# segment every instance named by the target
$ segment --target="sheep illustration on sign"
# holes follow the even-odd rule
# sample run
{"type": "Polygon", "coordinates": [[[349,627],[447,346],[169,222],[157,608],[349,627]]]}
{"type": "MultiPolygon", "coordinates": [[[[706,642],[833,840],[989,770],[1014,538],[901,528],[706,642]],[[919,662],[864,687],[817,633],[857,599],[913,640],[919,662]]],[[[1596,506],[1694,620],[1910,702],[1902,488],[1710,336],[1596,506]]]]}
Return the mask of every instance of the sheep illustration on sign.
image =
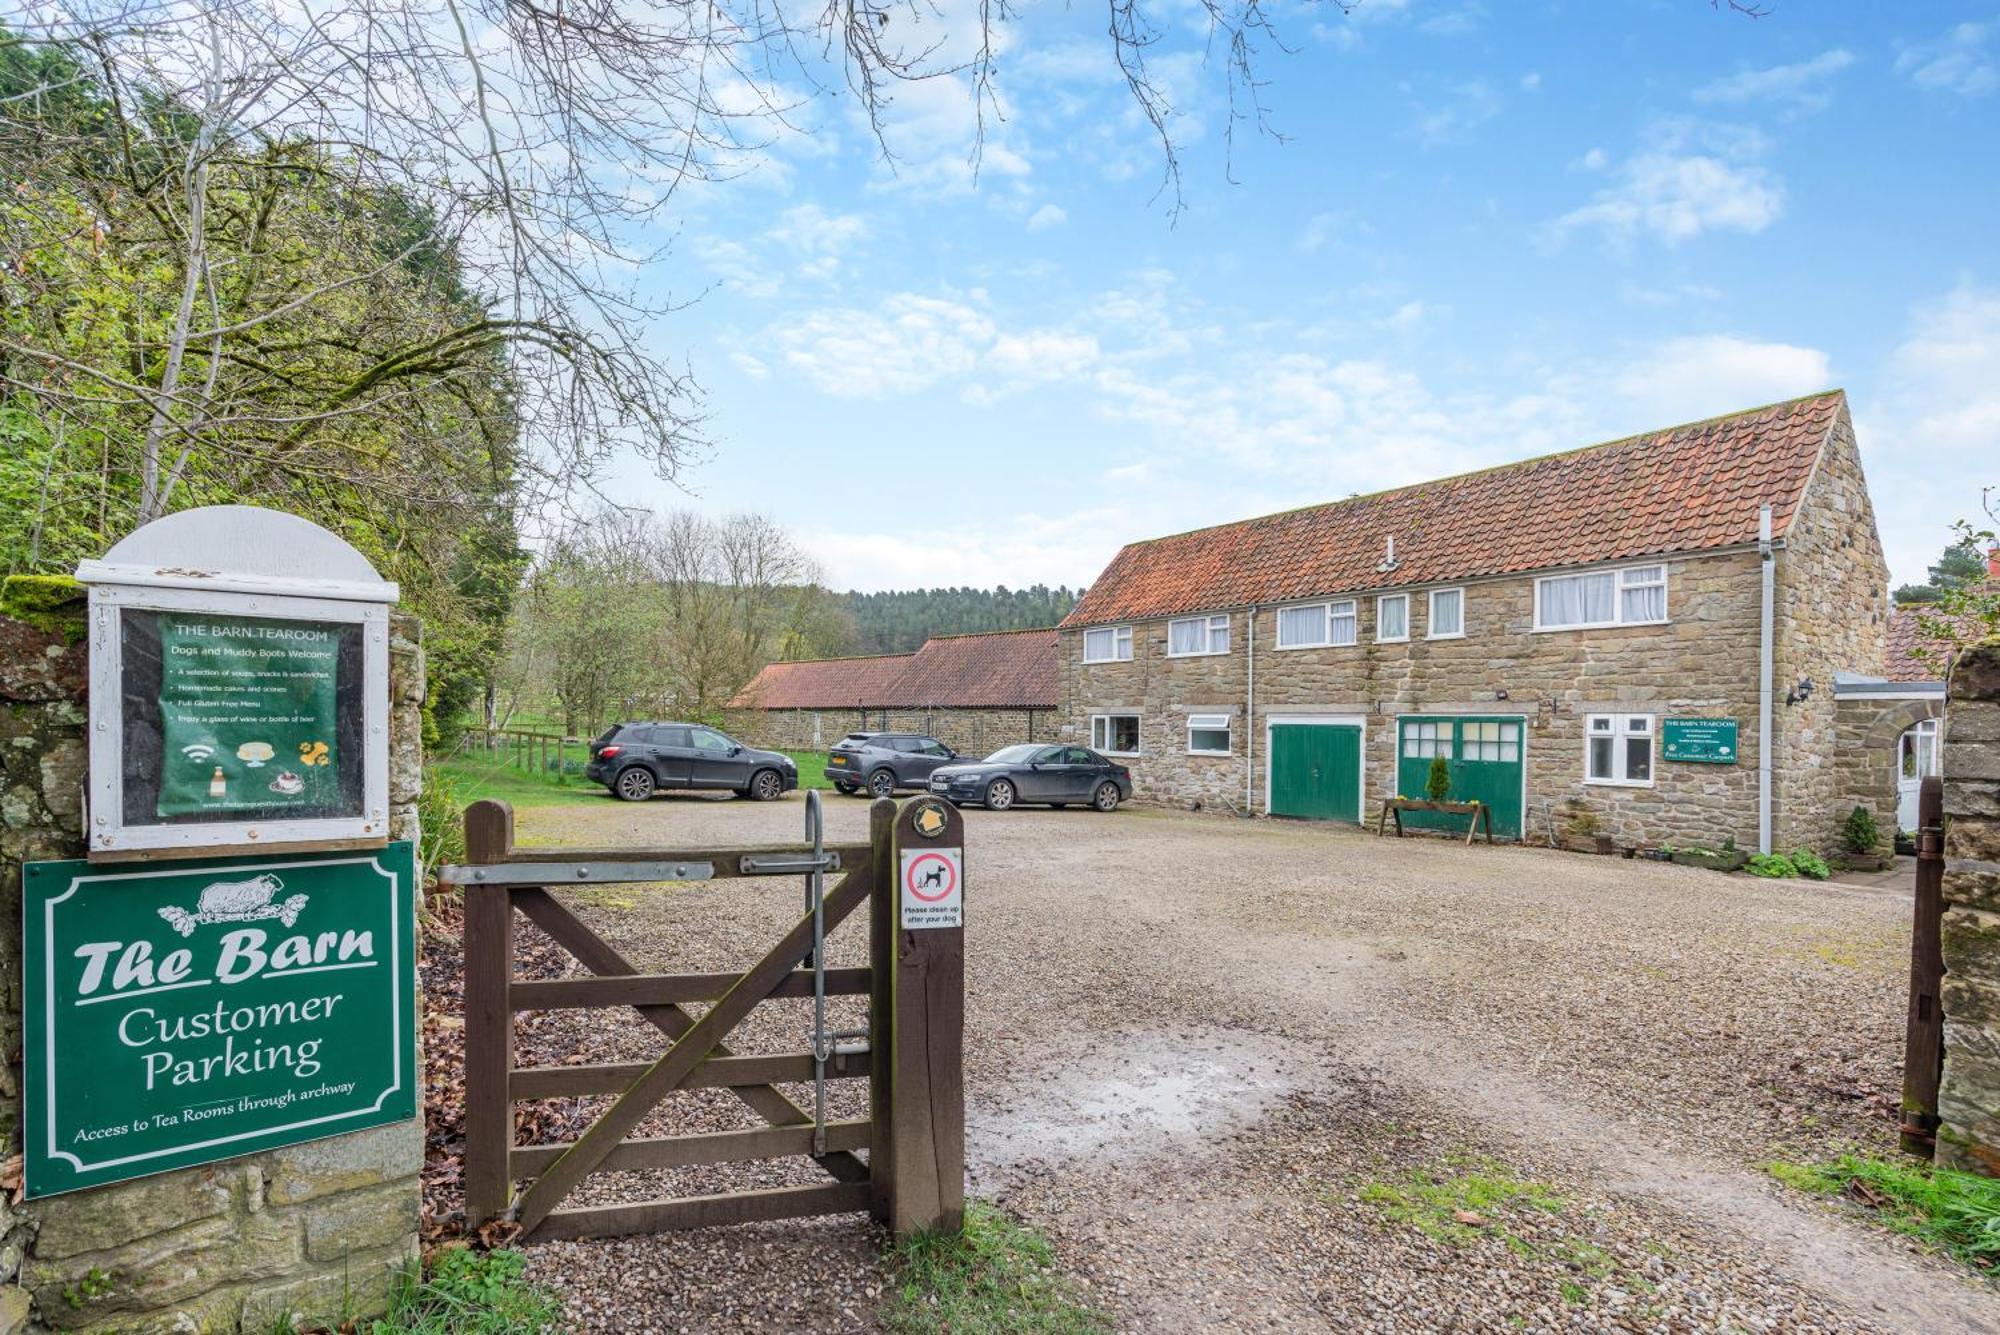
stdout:
{"type": "Polygon", "coordinates": [[[183,937],[191,936],[196,926],[228,922],[246,922],[277,919],[287,928],[292,927],[309,900],[305,894],[295,894],[279,902],[277,898],[284,884],[277,876],[267,873],[247,880],[213,882],[202,889],[195,913],[173,906],[161,907],[157,913],[183,937]]]}

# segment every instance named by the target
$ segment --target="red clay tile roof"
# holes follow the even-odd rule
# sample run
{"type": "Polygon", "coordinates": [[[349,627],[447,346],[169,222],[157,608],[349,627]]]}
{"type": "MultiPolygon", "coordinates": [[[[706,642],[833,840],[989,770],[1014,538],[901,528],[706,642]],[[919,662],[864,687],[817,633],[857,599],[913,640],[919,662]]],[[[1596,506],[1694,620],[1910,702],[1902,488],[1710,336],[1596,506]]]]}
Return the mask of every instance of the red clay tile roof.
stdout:
{"type": "Polygon", "coordinates": [[[804,661],[775,662],[768,665],[729,702],[733,708],[797,709],[857,708],[881,704],[887,683],[893,681],[914,655],[900,654],[804,661]]]}
{"type": "Polygon", "coordinates": [[[898,698],[884,703],[921,707],[1055,708],[1059,699],[1059,637],[1054,627],[1032,630],[933,637],[915,654],[891,688],[898,698]]]}
{"type": "Polygon", "coordinates": [[[1062,624],[1067,627],[1168,616],[1356,591],[1748,544],[1756,541],[1759,505],[1772,504],[1775,536],[1783,537],[1829,432],[1845,412],[1844,393],[1832,391],[1746,412],[1432,482],[1124,546],[1062,624]],[[1391,535],[1399,565],[1392,573],[1377,570],[1391,535]]]}
{"type": "Polygon", "coordinates": [[[796,709],[888,708],[1055,708],[1059,700],[1058,635],[1053,627],[1033,630],[934,637],[914,654],[770,663],[731,702],[731,708],[796,709]]]}
{"type": "Polygon", "coordinates": [[[1970,643],[1979,634],[1971,617],[1961,618],[1964,633],[1955,640],[1927,634],[1921,623],[1924,619],[1938,620],[1940,616],[1935,608],[1921,605],[1896,607],[1889,623],[1884,675],[1888,681],[1898,683],[1935,682],[1944,679],[1947,661],[1963,643],[1970,643]]]}

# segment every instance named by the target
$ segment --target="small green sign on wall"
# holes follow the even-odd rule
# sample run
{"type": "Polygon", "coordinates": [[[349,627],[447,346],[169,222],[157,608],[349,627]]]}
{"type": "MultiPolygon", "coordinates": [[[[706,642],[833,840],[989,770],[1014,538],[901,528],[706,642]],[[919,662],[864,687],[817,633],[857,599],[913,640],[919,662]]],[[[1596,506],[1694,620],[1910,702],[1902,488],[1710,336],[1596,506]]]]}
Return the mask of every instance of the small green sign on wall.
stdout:
{"type": "Polygon", "coordinates": [[[1733,719],[1703,718],[1667,718],[1662,723],[1663,754],[1666,761],[1718,764],[1736,764],[1739,758],[1738,723],[1733,719]]]}
{"type": "Polygon", "coordinates": [[[25,1186],[28,1197],[50,1195],[409,1119],[416,1115],[413,847],[402,841],[379,850],[108,866],[76,861],[28,863],[24,875],[25,1186]]]}

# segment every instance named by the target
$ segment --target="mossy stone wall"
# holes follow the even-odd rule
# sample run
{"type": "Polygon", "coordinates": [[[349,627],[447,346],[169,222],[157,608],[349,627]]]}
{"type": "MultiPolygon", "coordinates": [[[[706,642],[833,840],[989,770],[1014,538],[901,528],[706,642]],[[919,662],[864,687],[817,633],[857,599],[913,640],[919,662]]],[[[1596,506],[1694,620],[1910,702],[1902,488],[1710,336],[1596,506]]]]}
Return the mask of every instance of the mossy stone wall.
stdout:
{"type": "MultiPolygon", "coordinates": [[[[29,1330],[147,1333],[270,1331],[287,1322],[327,1327],[384,1310],[395,1277],[415,1259],[423,1150],[422,1122],[414,1121],[9,1207],[0,1196],[0,1335],[29,1330]]],[[[20,581],[9,581],[7,603],[32,619],[0,615],[0,922],[0,1049],[14,1058],[0,1067],[0,1130],[10,1157],[20,1149],[22,963],[19,930],[22,862],[80,857],[84,851],[82,804],[87,768],[87,647],[82,641],[83,603],[52,586],[31,607],[20,601],[20,581]]],[[[392,627],[392,828],[398,837],[415,837],[424,674],[418,622],[399,616],[392,627]]]]}
{"type": "Polygon", "coordinates": [[[1939,1103],[1938,1162],[1948,1166],[2000,1177],[2000,638],[1971,647],[1959,657],[1949,678],[1943,728],[1945,842],[1944,913],[1942,926],[1945,1069],[1939,1103]]]}

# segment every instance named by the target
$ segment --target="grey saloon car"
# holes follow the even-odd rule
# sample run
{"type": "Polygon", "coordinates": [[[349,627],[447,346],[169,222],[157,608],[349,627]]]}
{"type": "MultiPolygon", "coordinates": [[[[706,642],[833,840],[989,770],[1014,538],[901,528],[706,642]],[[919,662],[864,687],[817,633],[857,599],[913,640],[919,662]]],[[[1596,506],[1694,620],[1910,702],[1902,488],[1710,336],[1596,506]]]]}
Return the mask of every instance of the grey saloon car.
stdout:
{"type": "Polygon", "coordinates": [[[925,788],[932,772],[940,766],[959,759],[956,752],[928,734],[884,732],[850,732],[829,750],[825,775],[841,793],[852,795],[864,789],[879,797],[891,796],[898,789],[925,788]]]}
{"type": "Polygon", "coordinates": [[[606,786],[615,796],[628,801],[645,801],[661,790],[728,790],[756,800],[772,800],[798,787],[797,763],[782,753],[747,747],[703,724],[640,722],[614,726],[593,742],[585,776],[606,786]]]}
{"type": "Polygon", "coordinates": [[[957,804],[975,802],[995,811],[1008,809],[1019,803],[1041,803],[1056,807],[1087,803],[1099,811],[1110,812],[1133,794],[1131,771],[1086,748],[1070,745],[1021,744],[1002,748],[981,761],[956,763],[940,767],[932,772],[928,790],[957,804]]]}

